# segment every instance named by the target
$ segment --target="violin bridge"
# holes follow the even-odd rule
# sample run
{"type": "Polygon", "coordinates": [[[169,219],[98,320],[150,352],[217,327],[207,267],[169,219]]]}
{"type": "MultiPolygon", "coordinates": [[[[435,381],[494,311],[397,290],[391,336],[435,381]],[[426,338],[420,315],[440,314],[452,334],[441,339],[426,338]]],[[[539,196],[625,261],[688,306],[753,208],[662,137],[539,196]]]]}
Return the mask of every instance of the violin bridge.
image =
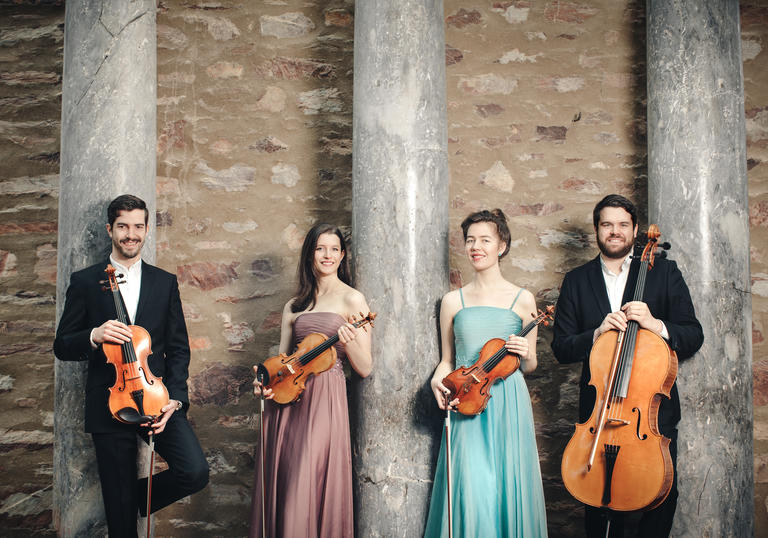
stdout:
{"type": "Polygon", "coordinates": [[[481,383],[481,381],[476,377],[474,373],[470,374],[470,375],[475,382],[477,383],[481,383]]]}
{"type": "Polygon", "coordinates": [[[289,370],[290,374],[295,374],[295,371],[290,364],[285,364],[286,368],[289,370]]]}

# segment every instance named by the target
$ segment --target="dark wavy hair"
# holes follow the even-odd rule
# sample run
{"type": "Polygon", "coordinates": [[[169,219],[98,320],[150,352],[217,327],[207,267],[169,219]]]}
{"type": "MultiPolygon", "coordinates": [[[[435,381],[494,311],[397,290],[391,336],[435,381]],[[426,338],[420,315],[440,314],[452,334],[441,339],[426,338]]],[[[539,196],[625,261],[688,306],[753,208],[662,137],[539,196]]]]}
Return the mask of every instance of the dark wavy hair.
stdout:
{"type": "Polygon", "coordinates": [[[593,211],[593,222],[595,229],[597,229],[599,222],[601,210],[606,207],[613,207],[622,208],[628,212],[631,216],[633,227],[637,224],[637,211],[635,205],[628,199],[623,196],[616,194],[609,194],[603,198],[600,202],[598,202],[593,211]]]}
{"type": "Polygon", "coordinates": [[[487,222],[495,224],[499,238],[505,243],[505,249],[499,257],[502,258],[509,252],[510,248],[511,235],[508,226],[506,217],[502,210],[497,208],[492,210],[484,210],[473,213],[467,216],[461,224],[464,238],[466,242],[469,227],[473,224],[483,222],[487,222]]]}
{"type": "Polygon", "coordinates": [[[120,211],[130,211],[138,209],[142,209],[145,213],[145,226],[148,222],[148,215],[149,213],[145,202],[137,196],[126,194],[124,194],[111,201],[107,209],[108,224],[112,226],[120,211]]]}
{"type": "Polygon", "coordinates": [[[302,247],[297,271],[298,283],[294,301],[291,306],[292,312],[300,312],[314,307],[317,291],[317,280],[314,269],[314,252],[320,235],[329,233],[334,234],[339,238],[341,249],[344,254],[337,271],[339,279],[346,284],[350,284],[350,274],[346,244],[342,231],[336,226],[324,223],[320,223],[313,226],[306,235],[302,247]]]}

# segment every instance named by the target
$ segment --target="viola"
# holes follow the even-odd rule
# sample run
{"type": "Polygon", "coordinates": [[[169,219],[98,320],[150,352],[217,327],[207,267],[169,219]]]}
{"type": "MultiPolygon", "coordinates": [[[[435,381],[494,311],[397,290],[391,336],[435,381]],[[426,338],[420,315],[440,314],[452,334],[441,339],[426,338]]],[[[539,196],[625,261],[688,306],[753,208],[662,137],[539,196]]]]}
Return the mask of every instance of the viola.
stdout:
{"type": "Polygon", "coordinates": [[[115,419],[126,424],[142,424],[155,422],[162,413],[161,409],[169,403],[169,394],[161,379],[153,375],[147,364],[147,358],[151,353],[151,339],[146,329],[135,325],[131,325],[119,290],[118,279],[115,269],[110,263],[105,270],[107,280],[101,282],[110,284],[104,290],[111,290],[116,310],[118,321],[128,325],[132,333],[131,341],[122,344],[104,343],[102,346],[108,362],[114,366],[116,371],[116,380],[113,386],[109,388],[109,397],[108,404],[110,412],[115,419]]]}
{"type": "MultiPolygon", "coordinates": [[[[263,389],[272,389],[274,401],[281,404],[291,403],[298,400],[305,388],[306,381],[310,375],[317,375],[330,369],[336,363],[336,351],[333,346],[338,340],[338,333],[330,337],[320,333],[311,333],[304,338],[293,354],[289,355],[282,353],[267,359],[256,367],[256,377],[261,381],[263,389]]],[[[365,329],[368,324],[372,325],[377,313],[369,313],[365,316],[360,312],[361,319],[352,323],[355,328],[361,327],[365,329]]]]}
{"type": "MultiPolygon", "coordinates": [[[[625,331],[612,330],[604,333],[593,344],[589,360],[591,378],[590,383],[596,389],[596,404],[588,421],[575,425],[575,431],[563,454],[561,469],[563,481],[569,492],[578,500],[591,506],[619,511],[649,510],[663,502],[670,490],[673,478],[673,468],[669,450],[669,439],[660,434],[658,427],[658,412],[662,396],[668,398],[677,373],[677,357],[662,337],[630,320],[625,331]]],[[[642,301],[648,270],[652,270],[656,248],[669,248],[668,243],[658,245],[659,231],[657,225],[651,225],[647,233],[648,241],[644,249],[633,300],[642,301]]]]}
{"type": "MultiPolygon", "coordinates": [[[[456,369],[445,377],[442,381],[443,385],[451,392],[447,401],[459,400],[455,410],[465,415],[478,415],[484,411],[491,397],[490,390],[493,383],[500,379],[505,379],[520,367],[520,357],[507,351],[504,339],[494,338],[485,343],[480,352],[478,360],[471,366],[456,369]]],[[[534,319],[518,332],[516,336],[525,336],[540,324],[548,325],[554,311],[554,306],[550,305],[543,311],[538,309],[538,315],[531,314],[534,319]]]]}

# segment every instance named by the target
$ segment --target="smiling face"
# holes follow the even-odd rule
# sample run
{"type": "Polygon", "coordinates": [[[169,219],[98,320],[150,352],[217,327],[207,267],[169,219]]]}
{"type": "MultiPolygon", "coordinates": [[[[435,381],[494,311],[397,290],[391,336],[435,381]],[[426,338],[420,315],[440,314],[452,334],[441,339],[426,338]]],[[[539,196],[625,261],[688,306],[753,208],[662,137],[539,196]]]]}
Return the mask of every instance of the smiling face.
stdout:
{"type": "Polygon", "coordinates": [[[495,224],[491,222],[478,222],[470,225],[467,231],[465,243],[465,250],[469,259],[476,271],[482,270],[497,264],[499,259],[499,255],[505,251],[506,245],[500,238],[495,224]]]}
{"type": "Polygon", "coordinates": [[[341,243],[339,237],[334,233],[324,233],[319,236],[315,246],[314,257],[314,268],[315,274],[319,277],[332,274],[337,274],[339,266],[345,254],[341,247],[341,243]]]}
{"type": "Polygon", "coordinates": [[[632,216],[624,209],[620,207],[604,207],[600,212],[600,216],[596,230],[598,247],[605,258],[610,259],[620,259],[625,257],[631,252],[637,232],[637,225],[632,225],[632,216]]]}
{"type": "Polygon", "coordinates": [[[124,264],[129,265],[138,260],[140,252],[146,238],[147,231],[145,221],[145,211],[141,209],[137,209],[129,211],[120,210],[112,225],[107,224],[107,230],[112,242],[112,255],[115,260],[124,264]]]}

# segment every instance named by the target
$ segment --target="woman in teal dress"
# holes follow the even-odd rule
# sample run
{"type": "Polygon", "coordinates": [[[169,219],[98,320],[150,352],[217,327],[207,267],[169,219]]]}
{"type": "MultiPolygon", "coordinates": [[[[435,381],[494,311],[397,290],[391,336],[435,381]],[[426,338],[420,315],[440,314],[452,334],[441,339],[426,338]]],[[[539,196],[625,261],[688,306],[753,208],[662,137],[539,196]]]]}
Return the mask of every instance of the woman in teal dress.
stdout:
{"type": "MultiPolygon", "coordinates": [[[[545,505],[529,393],[523,376],[537,367],[535,329],[524,338],[515,335],[537,310],[532,293],[504,279],[498,263],[509,251],[510,235],[505,216],[500,209],[471,213],[462,224],[466,252],[475,272],[473,281],[459,290],[450,291],[442,299],[440,314],[442,357],[430,382],[438,405],[443,410],[458,401],[446,402],[447,389],[441,380],[455,368],[474,364],[482,347],[491,338],[503,338],[510,353],[518,354],[521,359],[521,369],[493,386],[486,410],[478,416],[467,416],[451,412],[453,535],[457,537],[508,537],[533,538],[547,535],[545,505]]],[[[427,538],[448,536],[445,447],[443,437],[437,465],[425,534],[427,538]]]]}

